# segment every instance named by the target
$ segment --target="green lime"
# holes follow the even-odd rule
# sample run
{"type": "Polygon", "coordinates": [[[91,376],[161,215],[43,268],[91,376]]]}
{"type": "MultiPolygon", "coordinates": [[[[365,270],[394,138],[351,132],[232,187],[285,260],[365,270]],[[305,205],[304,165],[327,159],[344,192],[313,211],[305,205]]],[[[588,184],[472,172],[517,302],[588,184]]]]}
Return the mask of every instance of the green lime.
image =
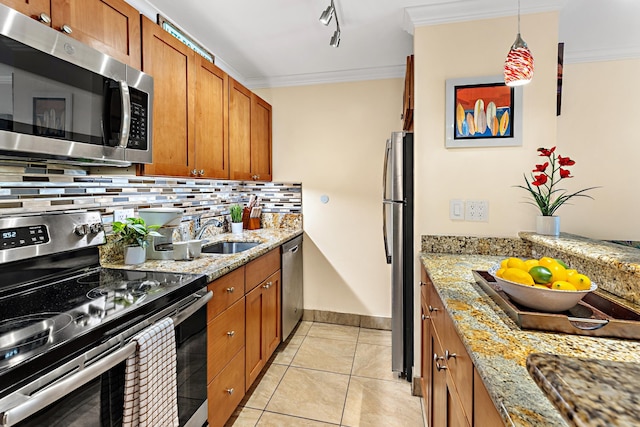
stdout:
{"type": "Polygon", "coordinates": [[[559,259],[555,259],[555,261],[566,269],[569,269],[569,267],[566,263],[559,259]]]}
{"type": "Polygon", "coordinates": [[[546,267],[542,266],[534,266],[529,270],[529,274],[533,277],[535,283],[542,284],[547,284],[551,282],[552,278],[552,273],[550,269],[546,267]]]}

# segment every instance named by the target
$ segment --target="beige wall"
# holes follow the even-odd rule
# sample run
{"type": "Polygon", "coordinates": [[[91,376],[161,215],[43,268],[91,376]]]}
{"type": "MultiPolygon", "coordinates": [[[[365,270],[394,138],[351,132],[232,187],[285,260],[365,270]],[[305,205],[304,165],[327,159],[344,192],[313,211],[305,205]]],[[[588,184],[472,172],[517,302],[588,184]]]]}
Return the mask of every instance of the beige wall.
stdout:
{"type": "Polygon", "coordinates": [[[303,185],[303,207],[305,238],[304,278],[305,308],[366,315],[390,317],[390,268],[385,262],[382,240],[382,218],[381,191],[384,145],[391,132],[401,127],[400,117],[403,85],[402,79],[383,80],[256,90],[273,105],[273,157],[274,181],[300,181],[303,185]],[[329,202],[323,205],[320,200],[321,195],[329,196],[329,202]]]}
{"type": "Polygon", "coordinates": [[[562,111],[558,121],[558,146],[578,159],[578,163],[574,166],[575,184],[602,186],[591,193],[596,201],[584,200],[575,201],[574,206],[560,209],[559,213],[562,217],[563,227],[576,234],[602,239],[640,240],[640,200],[637,189],[640,179],[638,164],[640,157],[640,132],[634,129],[639,125],[637,117],[640,94],[640,85],[634,83],[640,75],[640,59],[589,63],[565,65],[564,72],[562,111]]]}
{"type": "MultiPolygon", "coordinates": [[[[500,75],[505,57],[515,36],[515,17],[494,19],[417,28],[415,33],[416,95],[415,107],[416,157],[416,191],[419,196],[416,202],[416,234],[482,235],[487,236],[516,236],[518,231],[534,229],[536,210],[524,202],[525,192],[512,186],[524,183],[523,173],[532,169],[537,159],[536,147],[554,145],[556,140],[555,99],[557,43],[557,17],[555,13],[522,16],[522,33],[535,58],[535,76],[533,81],[523,88],[523,145],[518,147],[463,148],[445,149],[445,80],[451,78],[500,75]],[[489,222],[453,221],[449,219],[449,199],[481,199],[489,201],[489,222]]],[[[580,184],[589,185],[588,180],[580,184]]]]}

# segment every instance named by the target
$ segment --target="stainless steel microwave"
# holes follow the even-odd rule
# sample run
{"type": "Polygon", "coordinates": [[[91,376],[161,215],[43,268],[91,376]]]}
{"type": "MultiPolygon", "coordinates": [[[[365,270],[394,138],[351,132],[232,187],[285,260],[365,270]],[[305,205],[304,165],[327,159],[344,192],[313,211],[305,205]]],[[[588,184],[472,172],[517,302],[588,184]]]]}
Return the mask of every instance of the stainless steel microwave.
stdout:
{"type": "Polygon", "coordinates": [[[7,7],[0,4],[0,157],[35,159],[90,165],[128,166],[133,163],[152,163],[152,127],[153,81],[152,77],[7,7]]]}

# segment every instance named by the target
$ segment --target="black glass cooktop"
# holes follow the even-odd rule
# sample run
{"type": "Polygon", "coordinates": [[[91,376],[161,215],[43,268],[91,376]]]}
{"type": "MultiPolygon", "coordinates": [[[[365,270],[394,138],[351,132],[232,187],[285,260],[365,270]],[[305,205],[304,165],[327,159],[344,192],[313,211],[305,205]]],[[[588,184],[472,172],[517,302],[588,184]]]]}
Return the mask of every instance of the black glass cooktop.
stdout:
{"type": "Polygon", "coordinates": [[[0,376],[3,382],[11,372],[20,368],[20,377],[39,368],[35,363],[39,358],[42,366],[108,339],[130,325],[171,304],[185,298],[206,286],[206,275],[109,269],[97,267],[83,272],[56,280],[51,279],[42,283],[25,283],[8,291],[0,292],[0,376]],[[31,369],[25,370],[25,365],[31,364],[31,369]]]}

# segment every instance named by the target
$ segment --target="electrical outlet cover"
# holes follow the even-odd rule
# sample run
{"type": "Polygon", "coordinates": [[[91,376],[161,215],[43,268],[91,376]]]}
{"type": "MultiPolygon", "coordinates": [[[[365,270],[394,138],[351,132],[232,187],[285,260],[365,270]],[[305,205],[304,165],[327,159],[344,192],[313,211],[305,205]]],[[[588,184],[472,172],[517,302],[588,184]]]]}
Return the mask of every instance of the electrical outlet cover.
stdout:
{"type": "Polygon", "coordinates": [[[119,210],[114,210],[114,221],[123,222],[128,218],[134,217],[134,210],[132,209],[117,209],[119,210]]]}
{"type": "Polygon", "coordinates": [[[465,220],[469,221],[488,222],[488,200],[467,200],[465,203],[466,208],[465,213],[465,220]]]}

